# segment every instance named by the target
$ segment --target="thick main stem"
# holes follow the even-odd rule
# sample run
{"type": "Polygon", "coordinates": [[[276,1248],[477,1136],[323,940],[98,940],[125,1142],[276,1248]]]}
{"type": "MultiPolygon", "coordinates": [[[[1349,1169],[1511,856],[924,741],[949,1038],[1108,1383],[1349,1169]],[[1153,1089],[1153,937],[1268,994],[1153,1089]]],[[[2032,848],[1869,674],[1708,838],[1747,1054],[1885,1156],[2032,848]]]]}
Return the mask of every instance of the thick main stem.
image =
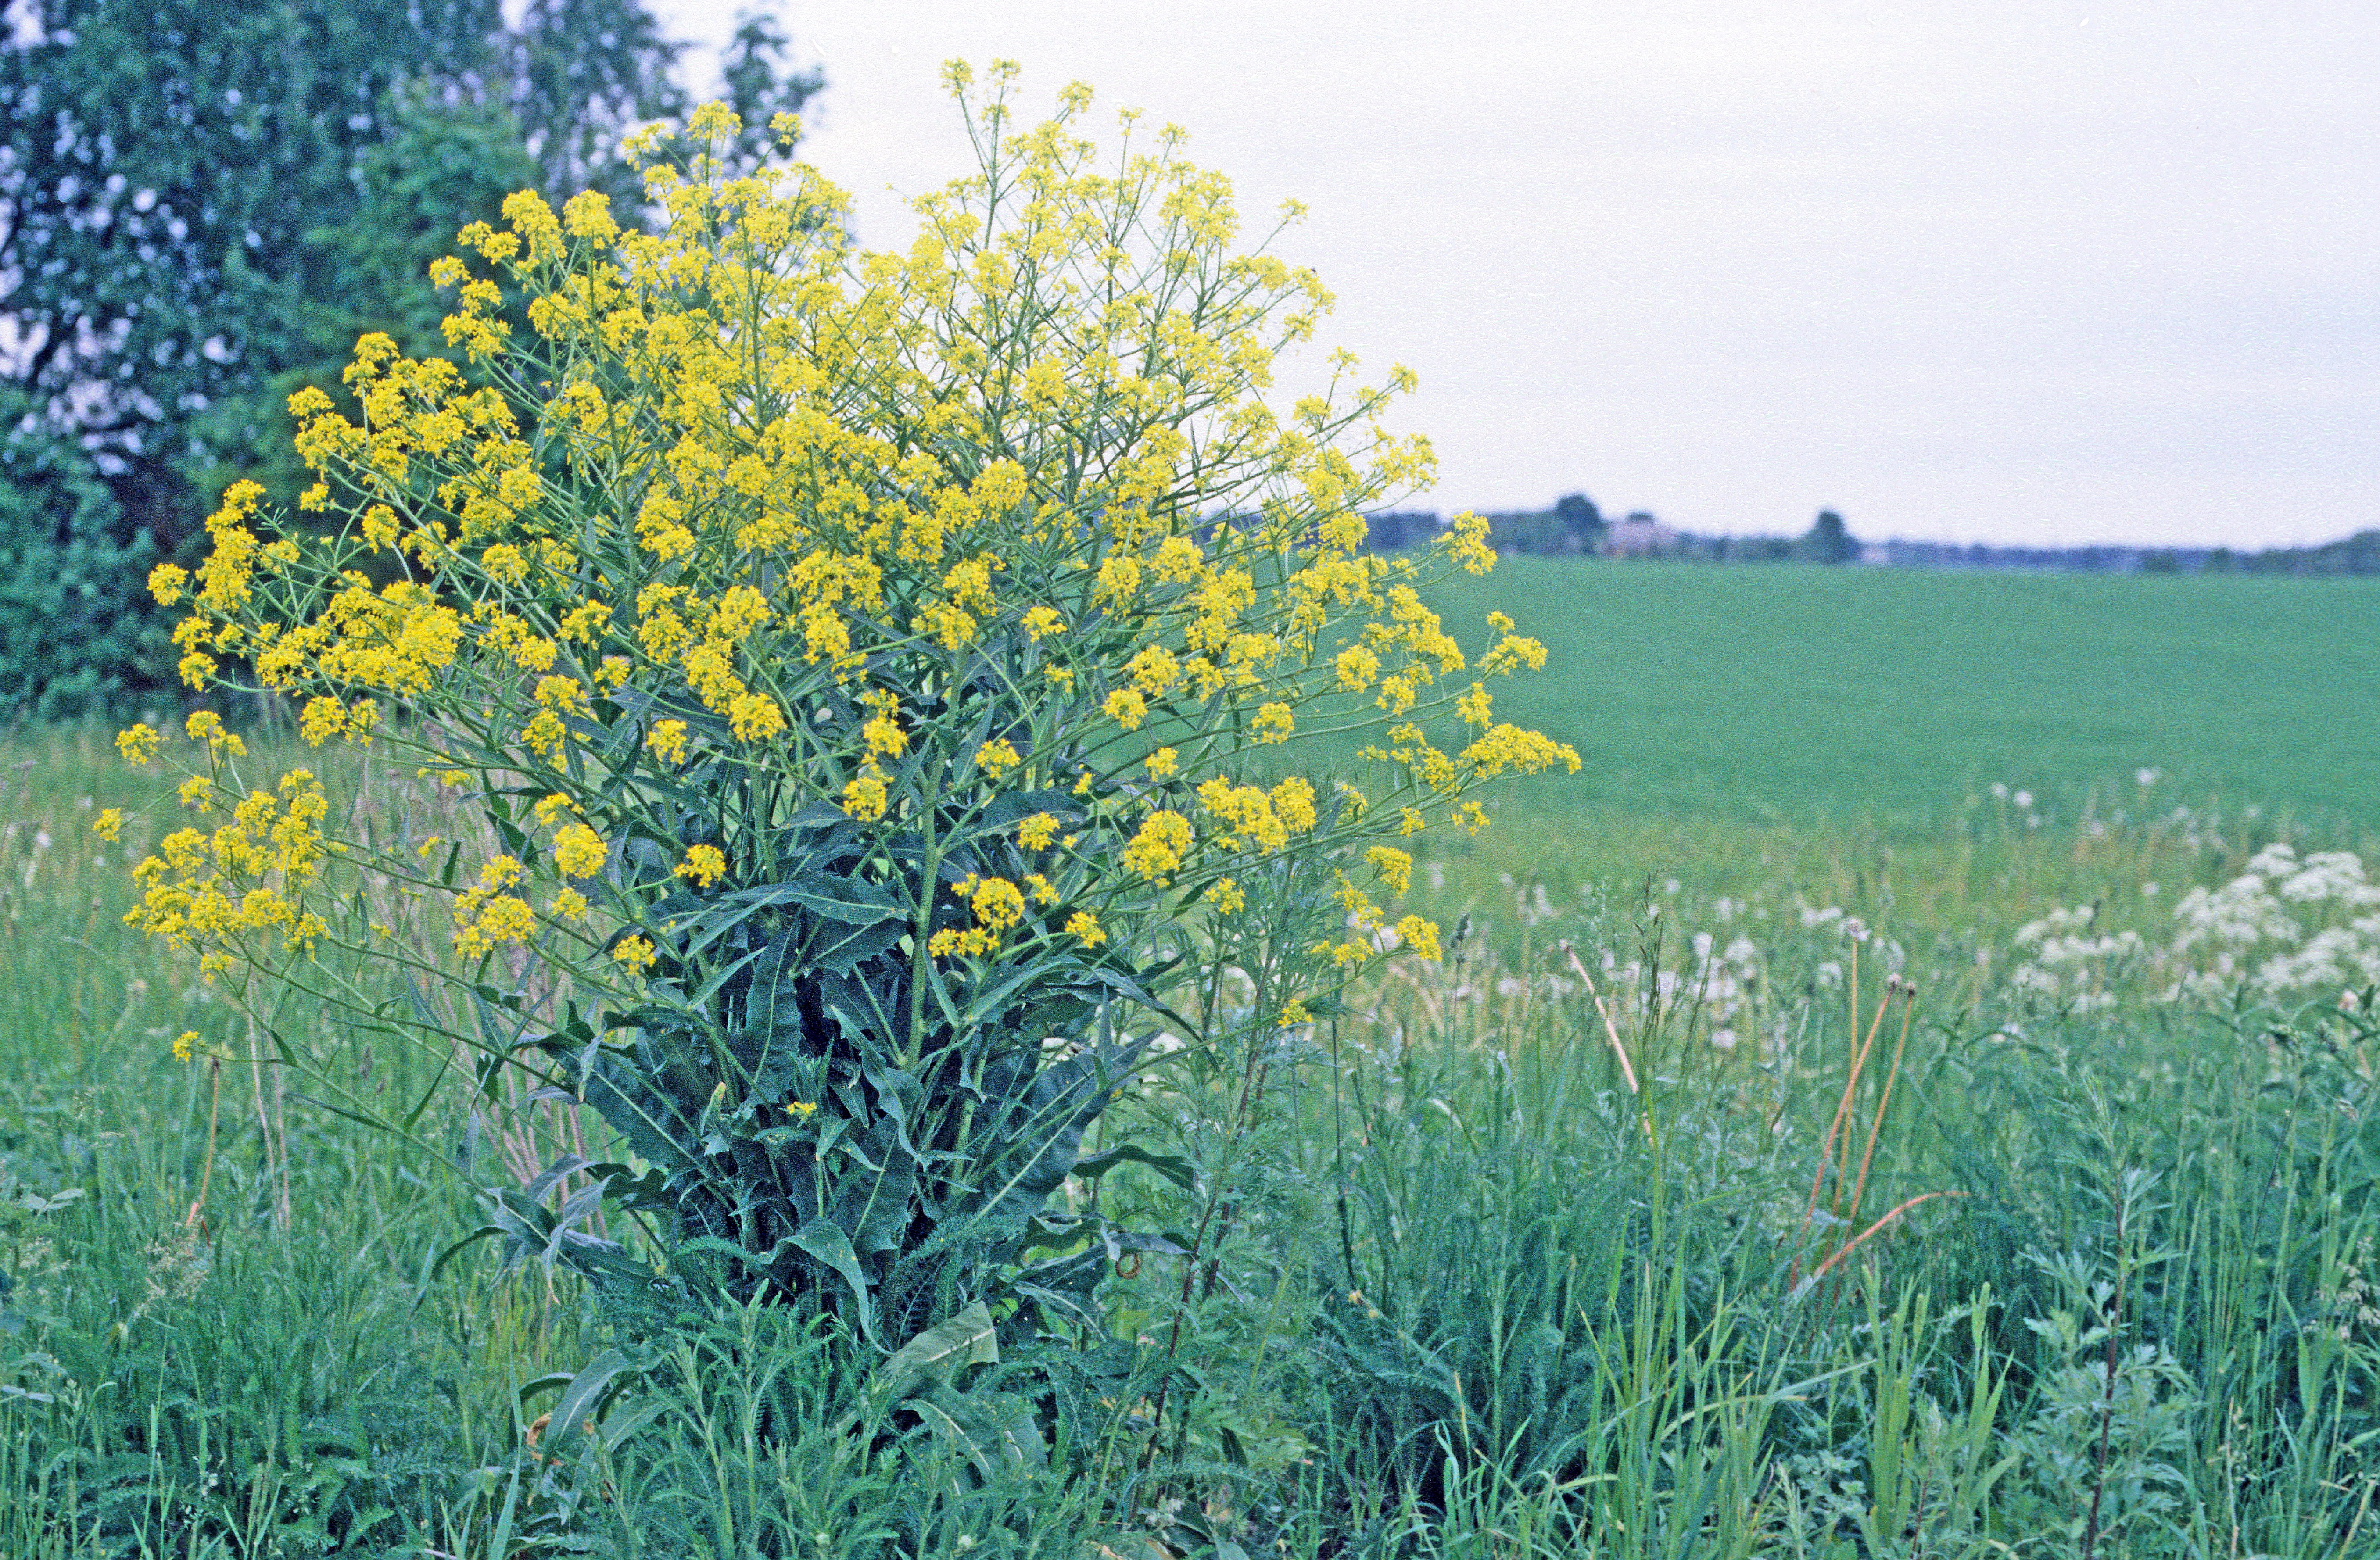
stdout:
{"type": "Polygon", "coordinates": [[[2105,1369],[2098,1442],[2095,1454],[2092,1499],[2081,1552],[2082,1560],[2092,1560],[2100,1529],[2101,1512],[2110,1445],[2112,1414],[2130,1264],[2127,1247],[2128,1202],[2119,1188],[2117,1239],[2118,1282],[2109,1316],[2104,1359],[2105,1369]]]}

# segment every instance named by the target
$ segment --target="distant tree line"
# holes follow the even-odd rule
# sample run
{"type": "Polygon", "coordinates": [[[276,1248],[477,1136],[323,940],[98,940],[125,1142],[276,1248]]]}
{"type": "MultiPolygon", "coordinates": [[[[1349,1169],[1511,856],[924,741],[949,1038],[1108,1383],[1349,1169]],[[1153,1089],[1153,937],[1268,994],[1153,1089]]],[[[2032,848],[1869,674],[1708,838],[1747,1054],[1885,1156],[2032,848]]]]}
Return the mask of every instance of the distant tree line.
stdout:
{"type": "Polygon", "coordinates": [[[2248,550],[2226,548],[2148,548],[2111,545],[2068,549],[2010,548],[1890,540],[1881,546],[1882,562],[1890,566],[1949,569],[2053,570],[2075,572],[2160,574],[2248,574],[2308,576],[2380,574],[2380,529],[2367,529],[2331,542],[2313,546],[2248,550]]]}
{"type": "MultiPolygon", "coordinates": [[[[1910,568],[2164,574],[2251,574],[2303,575],[2380,575],[2380,529],[2365,529],[2345,538],[2316,546],[2254,550],[2102,545],[2070,548],[2000,547],[1895,540],[1867,545],[1852,536],[1840,513],[1824,509],[1800,536],[1713,536],[1670,528],[1645,511],[1609,521],[1585,495],[1572,493],[1547,510],[1489,514],[1491,538],[1500,551],[1523,555],[1648,558],[1713,562],[1800,562],[1836,565],[1864,562],[1910,568]]],[[[1444,526],[1434,512],[1401,511],[1367,516],[1372,547],[1394,551],[1423,544],[1444,526]]]]}
{"type": "MultiPolygon", "coordinates": [[[[1695,562],[1848,563],[1860,560],[1863,545],[1849,531],[1842,517],[1831,509],[1820,512],[1808,530],[1798,536],[1710,537],[1667,527],[1650,512],[1634,511],[1616,520],[1607,517],[1589,497],[1573,492],[1544,511],[1489,513],[1492,539],[1500,551],[1523,555],[1680,559],[1695,562]]],[[[1398,510],[1367,516],[1371,545],[1378,550],[1397,550],[1424,543],[1443,528],[1443,519],[1434,512],[1398,510]]]]}

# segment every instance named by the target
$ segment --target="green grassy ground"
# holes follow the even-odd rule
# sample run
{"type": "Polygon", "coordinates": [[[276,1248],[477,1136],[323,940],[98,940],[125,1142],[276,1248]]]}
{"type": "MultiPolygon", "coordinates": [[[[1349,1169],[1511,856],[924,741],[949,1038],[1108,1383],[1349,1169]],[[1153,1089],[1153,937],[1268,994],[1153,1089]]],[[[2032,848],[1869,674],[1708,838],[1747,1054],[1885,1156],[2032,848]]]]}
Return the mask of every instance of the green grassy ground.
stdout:
{"type": "Polygon", "coordinates": [[[1492,606],[1509,611],[1552,651],[1548,671],[1500,701],[1512,718],[1574,743],[1588,763],[1575,781],[1531,787],[1524,802],[1546,810],[1668,815],[1702,820],[1938,825],[1995,780],[2030,791],[2073,815],[2095,789],[2102,811],[2141,804],[2131,780],[2142,768],[2162,771],[2153,803],[2255,803],[2348,824],[2380,825],[2380,582],[2358,579],[1983,574],[1645,563],[1626,565],[1517,557],[1440,593],[1450,621],[1474,623],[1492,606]]]}
{"type": "MultiPolygon", "coordinates": [[[[1100,1292],[1113,1336],[999,1367],[998,1382],[1043,1394],[1050,1466],[969,1462],[928,1426],[873,1409],[848,1347],[748,1312],[662,1329],[480,1249],[437,1261],[482,1215],[462,1179],[319,1107],[265,1065],[221,995],[120,925],[135,860],[172,809],[94,841],[94,810],[146,799],[97,732],[19,735],[0,756],[0,1556],[759,1554],[836,1560],[1305,1556],[1608,1560],[2358,1560],[2380,1523],[2380,1030],[2350,975],[2267,988],[2254,973],[2289,938],[2239,945],[2228,974],[2177,996],[2223,951],[2174,913],[2191,889],[2286,884],[2272,848],[2374,850],[2371,647],[2349,632],[2366,596],[2337,582],[2105,580],[1581,567],[1513,560],[1484,588],[1552,644],[1557,684],[1510,701],[1592,756],[1578,787],[1527,792],[1481,840],[1424,861],[1415,898],[1474,934],[1358,986],[1337,1022],[1202,1080],[1193,1058],[1118,1107],[1112,1128],[1188,1158],[1230,1231],[1206,1283],[1160,1256],[1113,1267],[1100,1292]],[[558,1461],[525,1440],[565,1375],[618,1348],[629,1388],[558,1461]],[[1259,1070],[1276,1081],[1253,1128],[1231,1092],[1259,1070]],[[227,1063],[176,1061],[186,1029],[227,1063]],[[2184,634],[2212,617],[2243,638],[2184,634]]],[[[518,1180],[565,1140],[567,1107],[453,1090],[431,1117],[487,1181],[518,1180]]],[[[2333,861],[2332,888],[2265,905],[2380,950],[2380,921],[2333,861]]],[[[435,1059],[371,1051],[315,1034],[369,1095],[419,1097],[435,1059]]],[[[1188,1222],[1172,1184],[1125,1168],[1108,1179],[1108,1214],[1146,1229],[1188,1222]]]]}

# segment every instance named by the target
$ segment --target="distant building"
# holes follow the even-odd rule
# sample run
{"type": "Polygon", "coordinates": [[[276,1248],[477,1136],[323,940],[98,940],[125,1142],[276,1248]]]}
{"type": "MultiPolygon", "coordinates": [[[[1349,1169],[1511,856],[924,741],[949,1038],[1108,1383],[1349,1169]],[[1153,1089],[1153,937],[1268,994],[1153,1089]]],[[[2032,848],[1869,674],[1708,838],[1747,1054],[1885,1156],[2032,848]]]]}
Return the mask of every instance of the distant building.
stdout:
{"type": "Polygon", "coordinates": [[[1679,550],[1680,535],[1648,514],[1637,513],[1609,526],[1606,540],[1606,550],[1610,556],[1625,558],[1662,557],[1671,555],[1679,550]]]}

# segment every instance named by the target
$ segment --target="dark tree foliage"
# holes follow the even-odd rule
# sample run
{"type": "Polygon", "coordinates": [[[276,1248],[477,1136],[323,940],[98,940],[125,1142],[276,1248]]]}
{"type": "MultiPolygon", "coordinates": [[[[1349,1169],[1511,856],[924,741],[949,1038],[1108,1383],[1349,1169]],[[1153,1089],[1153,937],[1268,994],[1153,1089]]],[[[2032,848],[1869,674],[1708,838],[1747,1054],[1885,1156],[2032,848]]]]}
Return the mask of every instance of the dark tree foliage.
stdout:
{"type": "Polygon", "coordinates": [[[1572,541],[1575,550],[1590,555],[1600,551],[1609,528],[1608,523],[1594,502],[1585,494],[1573,493],[1559,499],[1554,509],[1555,516],[1572,541]]]}
{"type": "Polygon", "coordinates": [[[823,77],[817,72],[800,72],[794,65],[791,38],[776,17],[767,11],[748,11],[743,15],[722,58],[724,99],[745,126],[736,156],[747,164],[757,165],[770,155],[773,144],[770,128],[771,121],[781,113],[798,114],[810,97],[823,87],[823,77]]]}
{"type": "Polygon", "coordinates": [[[1392,511],[1373,514],[1366,516],[1368,545],[1376,550],[1390,551],[1426,545],[1442,530],[1442,524],[1437,513],[1392,511]]]}
{"type": "Polygon", "coordinates": [[[1811,528],[1799,541],[1798,550],[1805,560],[1824,564],[1841,564],[1855,561],[1860,556],[1860,544],[1848,531],[1843,518],[1831,509],[1818,513],[1811,528]]]}
{"type": "Polygon", "coordinates": [[[501,24],[493,3],[225,6],[218,0],[45,0],[12,9],[19,39],[0,54],[1,286],[21,346],[10,378],[93,453],[94,466],[135,524],[170,549],[191,526],[195,478],[238,419],[235,405],[271,365],[289,361],[304,344],[308,283],[319,269],[307,233],[354,213],[360,156],[384,140],[402,73],[443,74],[443,95],[474,100],[486,94],[501,24]]]}
{"type": "Polygon", "coordinates": [[[42,719],[124,705],[136,695],[142,666],[165,666],[174,654],[160,613],[147,610],[143,578],[158,554],[147,533],[126,528],[116,499],[94,470],[88,453],[14,393],[0,388],[0,713],[42,719]]]}
{"type": "MultiPolygon", "coordinates": [[[[411,354],[438,349],[442,305],[423,272],[467,221],[493,217],[504,193],[532,184],[556,198],[589,187],[606,189],[624,220],[637,215],[640,189],[611,151],[628,127],[690,106],[673,73],[680,53],[638,0],[533,0],[517,29],[505,27],[496,0],[12,0],[0,38],[0,410],[10,442],[0,455],[0,558],[28,579],[76,558],[175,556],[190,544],[213,492],[235,475],[256,476],[285,500],[298,477],[287,449],[286,394],[303,381],[332,384],[361,331],[386,330],[411,354]]],[[[783,28],[761,14],[746,18],[726,60],[728,98],[754,127],[741,154],[759,162],[771,114],[797,110],[820,82],[792,68],[783,28]]],[[[115,702],[164,668],[157,663],[0,671],[0,720],[115,702]]],[[[44,635],[17,590],[0,597],[0,635],[13,647],[44,635]]],[[[141,642],[142,625],[75,640],[103,658],[141,642]]],[[[142,612],[141,597],[109,586],[107,611],[142,612]]]]}

